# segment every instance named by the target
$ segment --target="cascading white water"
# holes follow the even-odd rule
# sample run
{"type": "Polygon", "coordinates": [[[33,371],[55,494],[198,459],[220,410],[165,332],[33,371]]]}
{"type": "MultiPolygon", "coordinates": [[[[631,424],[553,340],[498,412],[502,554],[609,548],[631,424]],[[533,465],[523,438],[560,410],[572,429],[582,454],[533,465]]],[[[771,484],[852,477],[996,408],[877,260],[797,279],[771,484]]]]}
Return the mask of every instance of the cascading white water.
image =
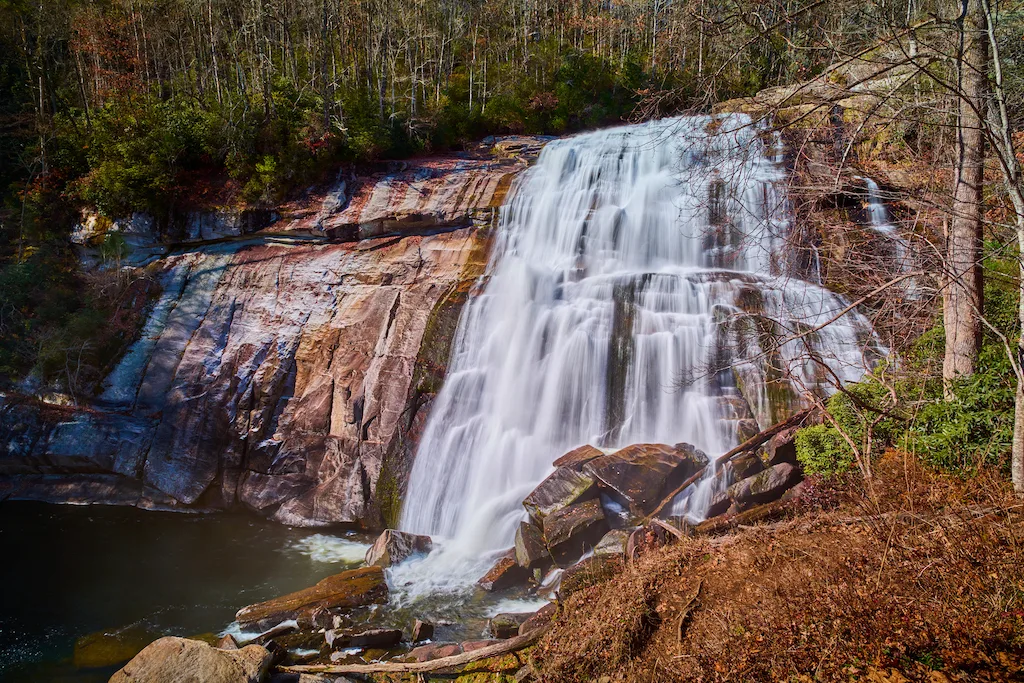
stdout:
{"type": "Polygon", "coordinates": [[[899,233],[896,227],[890,222],[888,210],[881,196],[881,192],[877,183],[870,178],[862,177],[867,189],[868,209],[869,218],[872,228],[890,242],[894,253],[894,272],[904,272],[909,268],[908,255],[908,246],[905,240],[899,233]]]}
{"type": "MultiPolygon", "coordinates": [[[[495,553],[511,547],[518,522],[526,516],[520,502],[552,469],[553,459],[586,442],[610,449],[637,442],[691,443],[714,457],[737,443],[744,418],[765,426],[794,405],[804,391],[821,390],[822,370],[808,356],[817,353],[840,379],[857,381],[870,361],[874,339],[868,321],[855,312],[815,331],[847,304],[818,285],[796,279],[788,268],[786,242],[790,219],[776,139],[742,115],[722,117],[682,117],[598,131],[548,143],[534,167],[525,173],[502,210],[498,237],[486,278],[463,310],[444,386],[436,398],[415,460],[402,519],[402,529],[441,538],[439,551],[407,568],[397,567],[393,583],[422,585],[427,591],[475,581],[495,553]]],[[[697,518],[703,511],[695,496],[681,506],[697,518]]]]}

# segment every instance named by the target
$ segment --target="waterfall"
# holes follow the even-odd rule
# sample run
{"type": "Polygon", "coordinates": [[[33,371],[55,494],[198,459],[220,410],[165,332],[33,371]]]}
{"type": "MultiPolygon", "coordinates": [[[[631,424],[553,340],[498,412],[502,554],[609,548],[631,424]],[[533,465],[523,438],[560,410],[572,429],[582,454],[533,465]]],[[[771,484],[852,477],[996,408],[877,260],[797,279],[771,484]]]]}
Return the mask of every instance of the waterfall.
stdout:
{"type": "Polygon", "coordinates": [[[868,216],[872,228],[892,245],[895,259],[894,268],[895,273],[905,272],[910,266],[907,260],[908,256],[908,244],[890,221],[887,207],[881,197],[880,188],[875,181],[867,177],[861,177],[865,184],[867,191],[868,216]]]}
{"type": "MultiPolygon", "coordinates": [[[[434,583],[478,579],[489,557],[512,546],[516,524],[526,516],[520,502],[552,469],[552,460],[586,442],[608,449],[639,442],[691,443],[714,457],[736,444],[751,425],[765,427],[798,406],[806,392],[828,392],[828,375],[855,382],[879,353],[869,323],[856,311],[816,331],[847,304],[840,296],[797,278],[788,266],[787,239],[791,220],[777,140],[743,115],[720,117],[682,117],[608,129],[550,142],[533,167],[521,176],[501,211],[499,230],[488,271],[462,312],[445,383],[436,398],[413,465],[401,528],[441,539],[441,547],[424,563],[447,561],[434,583]]],[[[683,503],[689,515],[700,519],[702,505],[683,503]]]]}

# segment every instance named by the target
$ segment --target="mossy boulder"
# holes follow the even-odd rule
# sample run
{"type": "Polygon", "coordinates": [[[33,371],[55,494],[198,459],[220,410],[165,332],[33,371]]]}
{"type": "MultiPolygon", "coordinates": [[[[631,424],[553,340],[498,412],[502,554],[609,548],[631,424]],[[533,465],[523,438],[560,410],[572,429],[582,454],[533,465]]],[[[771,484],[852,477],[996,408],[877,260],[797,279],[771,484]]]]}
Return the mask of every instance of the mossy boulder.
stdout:
{"type": "Polygon", "coordinates": [[[522,503],[534,519],[539,520],[573,504],[597,497],[597,490],[593,477],[568,467],[559,467],[536,487],[522,503]]]}

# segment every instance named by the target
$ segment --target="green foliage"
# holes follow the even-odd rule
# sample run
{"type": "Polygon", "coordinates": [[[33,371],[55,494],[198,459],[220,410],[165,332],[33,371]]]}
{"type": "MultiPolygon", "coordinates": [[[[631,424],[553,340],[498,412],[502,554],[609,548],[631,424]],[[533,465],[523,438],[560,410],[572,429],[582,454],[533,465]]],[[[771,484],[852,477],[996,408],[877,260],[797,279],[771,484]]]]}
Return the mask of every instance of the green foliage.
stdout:
{"type": "Polygon", "coordinates": [[[854,460],[851,448],[835,428],[825,425],[815,425],[799,430],[795,439],[797,458],[806,473],[811,474],[833,475],[848,472],[853,466],[854,460]]]}
{"type": "MultiPolygon", "coordinates": [[[[1012,438],[1016,380],[1002,340],[986,327],[976,374],[951,384],[947,395],[935,368],[940,365],[944,347],[943,331],[940,323],[920,337],[905,359],[906,367],[886,379],[897,395],[898,404],[893,406],[886,387],[880,381],[870,380],[847,387],[848,394],[838,393],[828,401],[827,408],[834,419],[857,444],[865,445],[870,424],[874,456],[889,447],[897,447],[918,455],[926,462],[945,471],[968,473],[983,465],[1007,467],[1012,438]],[[882,419],[857,402],[890,411],[893,416],[882,419]]],[[[1018,291],[1015,277],[1016,261],[1013,257],[986,261],[985,298],[985,317],[1011,344],[1019,334],[1017,318],[1018,291]]],[[[804,428],[797,434],[797,456],[808,471],[829,474],[849,469],[853,460],[853,451],[835,428],[825,425],[804,428]]],[[[998,252],[994,245],[989,245],[989,252],[998,252]]]]}

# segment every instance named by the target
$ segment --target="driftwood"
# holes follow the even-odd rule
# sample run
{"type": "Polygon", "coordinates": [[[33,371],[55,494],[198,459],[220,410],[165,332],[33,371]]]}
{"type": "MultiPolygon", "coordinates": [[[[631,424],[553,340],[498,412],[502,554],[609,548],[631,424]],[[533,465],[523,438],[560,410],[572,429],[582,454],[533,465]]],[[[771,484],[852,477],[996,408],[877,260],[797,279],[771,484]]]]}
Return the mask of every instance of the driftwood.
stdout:
{"type": "MultiPolygon", "coordinates": [[[[716,459],[713,463],[717,466],[724,464],[736,456],[758,447],[783,430],[801,423],[811,414],[814,408],[807,408],[755,435],[716,459]]],[[[678,495],[702,476],[709,465],[704,465],[679,486],[666,496],[653,512],[645,518],[645,523],[649,523],[654,518],[678,495]]]]}
{"type": "Polygon", "coordinates": [[[299,665],[278,667],[280,671],[292,673],[366,674],[387,673],[422,673],[435,672],[460,666],[484,659],[504,655],[534,645],[547,630],[546,625],[522,635],[514,637],[500,643],[473,651],[436,659],[425,662],[412,662],[408,663],[392,662],[358,665],[299,665]]]}

